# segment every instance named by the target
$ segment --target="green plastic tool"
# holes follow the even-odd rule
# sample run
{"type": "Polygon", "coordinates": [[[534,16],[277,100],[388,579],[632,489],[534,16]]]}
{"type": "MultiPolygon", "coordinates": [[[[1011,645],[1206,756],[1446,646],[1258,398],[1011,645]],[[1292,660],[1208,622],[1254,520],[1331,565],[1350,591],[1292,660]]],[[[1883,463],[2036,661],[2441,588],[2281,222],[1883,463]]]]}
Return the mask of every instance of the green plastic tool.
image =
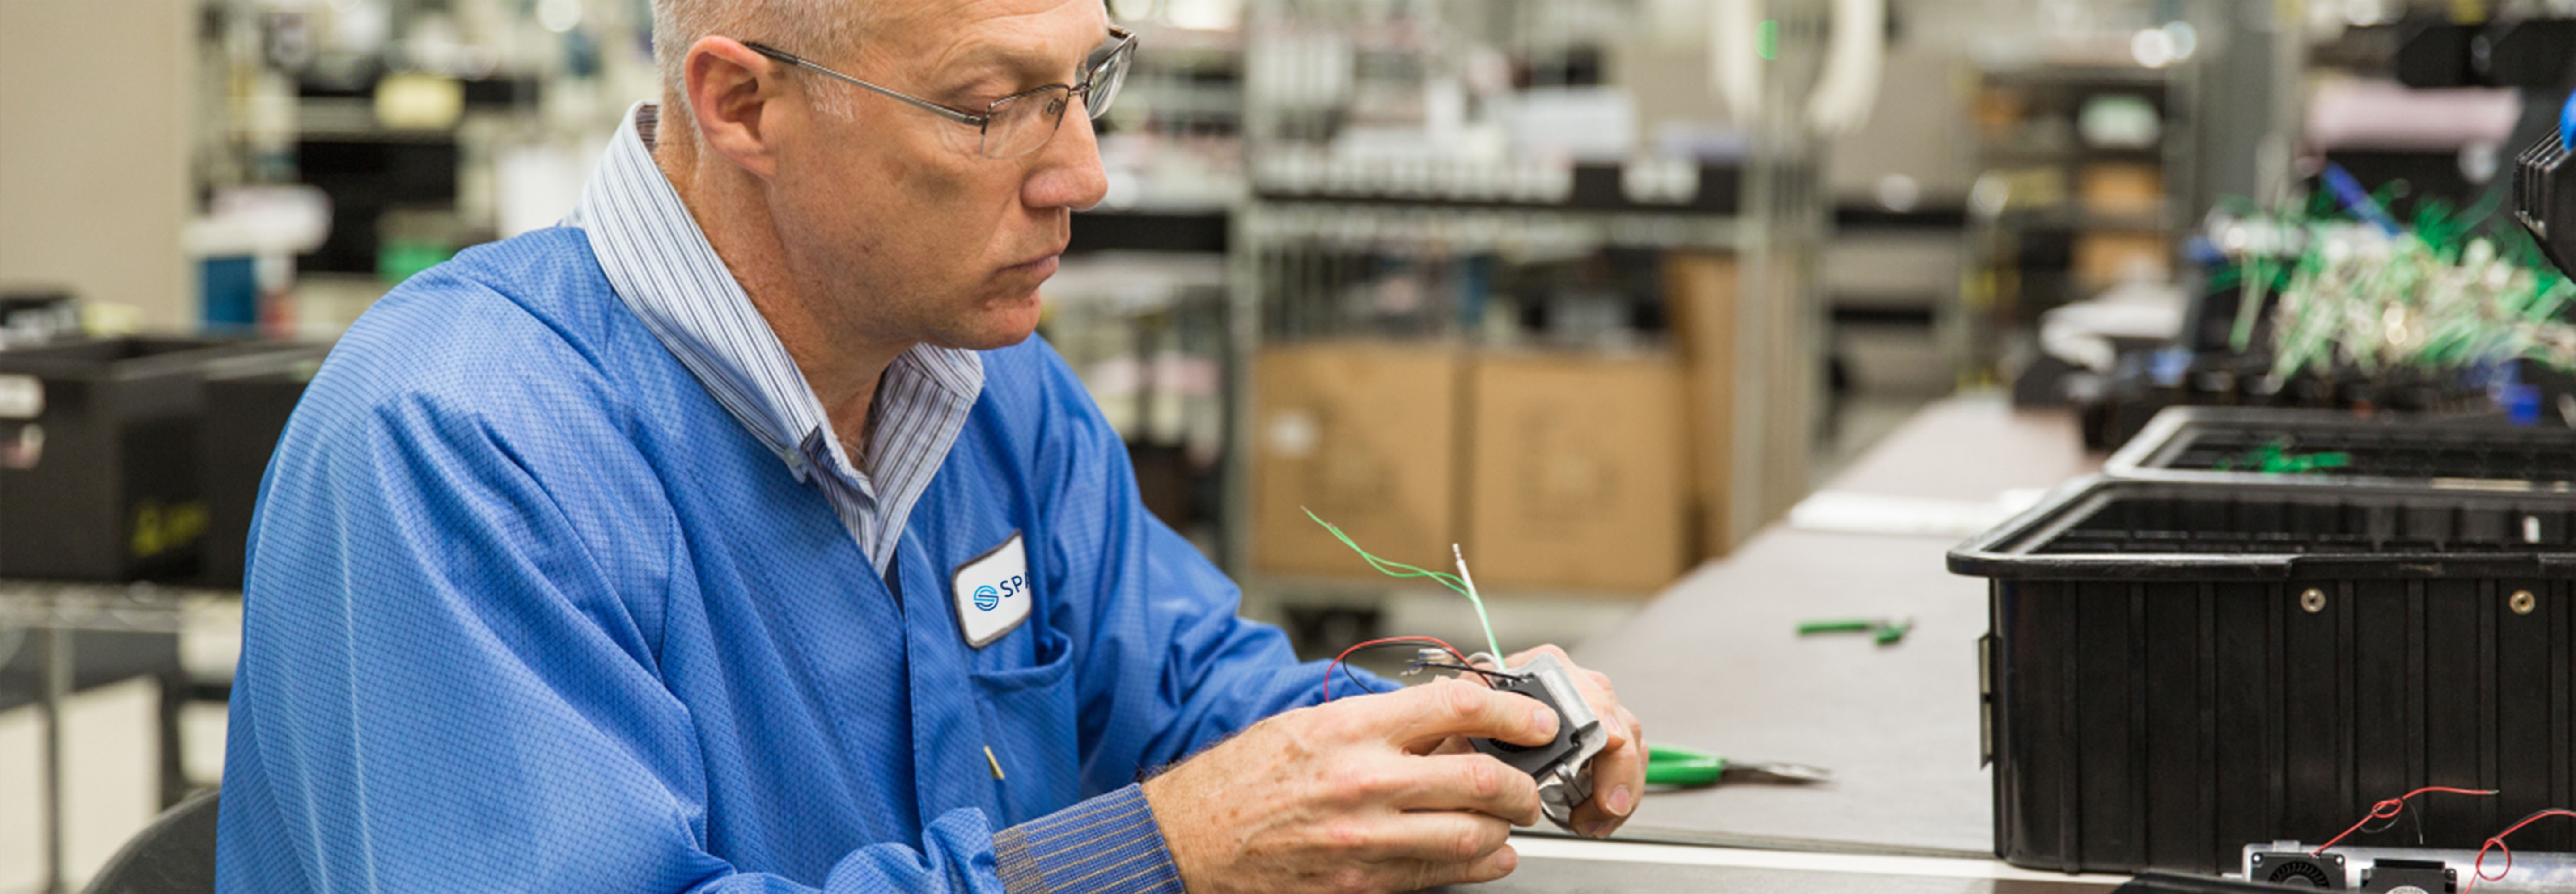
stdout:
{"type": "Polygon", "coordinates": [[[1714,785],[1722,781],[1747,781],[1800,784],[1828,781],[1831,777],[1830,770],[1804,765],[1773,762],[1748,762],[1732,761],[1720,756],[1676,746],[1649,743],[1646,783],[1650,785],[1681,787],[1694,787],[1714,785]]]}

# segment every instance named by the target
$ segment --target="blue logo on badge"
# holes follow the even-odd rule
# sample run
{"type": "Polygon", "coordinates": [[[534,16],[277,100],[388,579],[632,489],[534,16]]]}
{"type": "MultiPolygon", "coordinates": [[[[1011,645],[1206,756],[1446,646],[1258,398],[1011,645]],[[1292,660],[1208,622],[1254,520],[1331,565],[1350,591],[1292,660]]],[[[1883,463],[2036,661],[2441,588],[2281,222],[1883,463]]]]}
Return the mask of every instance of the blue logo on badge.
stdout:
{"type": "Polygon", "coordinates": [[[999,591],[991,585],[984,585],[978,587],[974,592],[973,597],[974,603],[979,610],[990,611],[997,607],[1001,597],[999,591]]]}

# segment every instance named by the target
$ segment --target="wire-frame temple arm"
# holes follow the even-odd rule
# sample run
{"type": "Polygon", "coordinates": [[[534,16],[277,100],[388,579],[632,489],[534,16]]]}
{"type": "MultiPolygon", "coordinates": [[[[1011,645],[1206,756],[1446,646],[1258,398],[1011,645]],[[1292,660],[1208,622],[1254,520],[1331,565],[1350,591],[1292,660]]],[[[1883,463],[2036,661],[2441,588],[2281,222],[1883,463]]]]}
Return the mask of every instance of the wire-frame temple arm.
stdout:
{"type": "Polygon", "coordinates": [[[981,128],[990,120],[989,116],[960,110],[861,80],[812,62],[801,57],[758,43],[746,42],[745,46],[771,59],[806,70],[818,73],[940,115],[958,123],[981,128]]]}

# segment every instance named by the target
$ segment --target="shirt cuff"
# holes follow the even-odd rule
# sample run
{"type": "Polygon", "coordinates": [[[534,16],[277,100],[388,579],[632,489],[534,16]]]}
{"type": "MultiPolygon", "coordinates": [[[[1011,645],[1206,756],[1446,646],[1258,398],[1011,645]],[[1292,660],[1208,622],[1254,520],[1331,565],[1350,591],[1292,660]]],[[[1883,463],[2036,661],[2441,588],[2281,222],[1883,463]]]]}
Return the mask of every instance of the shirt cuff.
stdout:
{"type": "Polygon", "coordinates": [[[1056,892],[1155,892],[1159,894],[1182,894],[1184,887],[1140,785],[1131,785],[993,834],[996,871],[1008,894],[1052,894],[1056,892]]]}

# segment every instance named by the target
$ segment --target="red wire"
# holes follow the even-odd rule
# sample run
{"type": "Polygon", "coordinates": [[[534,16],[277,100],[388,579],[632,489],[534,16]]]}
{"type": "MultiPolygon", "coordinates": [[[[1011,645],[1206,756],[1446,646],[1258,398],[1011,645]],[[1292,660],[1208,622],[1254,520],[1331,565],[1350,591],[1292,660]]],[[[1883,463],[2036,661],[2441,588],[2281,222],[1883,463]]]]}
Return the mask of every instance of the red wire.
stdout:
{"type": "Polygon", "coordinates": [[[1376,646],[1404,642],[1418,642],[1435,644],[1459,659],[1459,663],[1463,665],[1470,663],[1464,654],[1455,647],[1438,638],[1426,636],[1403,636],[1370,640],[1356,644],[1344,650],[1328,665],[1324,679],[1324,702],[1330,702],[1333,696],[1332,683],[1334,671],[1353,654],[1361,650],[1376,646]]]}
{"type": "Polygon", "coordinates": [[[2512,851],[2504,843],[2503,839],[2536,820],[2551,816],[2564,816],[2576,818],[2576,811],[2557,808],[2551,808],[2536,812],[2493,836],[2489,837],[2478,852],[2473,868],[2473,879],[2462,889],[2464,893],[2473,890],[2480,881],[2500,881],[2509,876],[2513,863],[2512,851]],[[2498,876],[2490,877],[2483,874],[2483,862],[2490,848],[2502,851],[2505,862],[2498,876]]]}
{"type": "Polygon", "coordinates": [[[2442,786],[2426,786],[2409,792],[2398,797],[2377,802],[2364,818],[2311,852],[2311,856],[2318,855],[2374,820],[2394,819],[2401,812],[2406,800],[2424,793],[2436,792],[2488,796],[2498,794],[2498,790],[2474,790],[2442,786]]]}

